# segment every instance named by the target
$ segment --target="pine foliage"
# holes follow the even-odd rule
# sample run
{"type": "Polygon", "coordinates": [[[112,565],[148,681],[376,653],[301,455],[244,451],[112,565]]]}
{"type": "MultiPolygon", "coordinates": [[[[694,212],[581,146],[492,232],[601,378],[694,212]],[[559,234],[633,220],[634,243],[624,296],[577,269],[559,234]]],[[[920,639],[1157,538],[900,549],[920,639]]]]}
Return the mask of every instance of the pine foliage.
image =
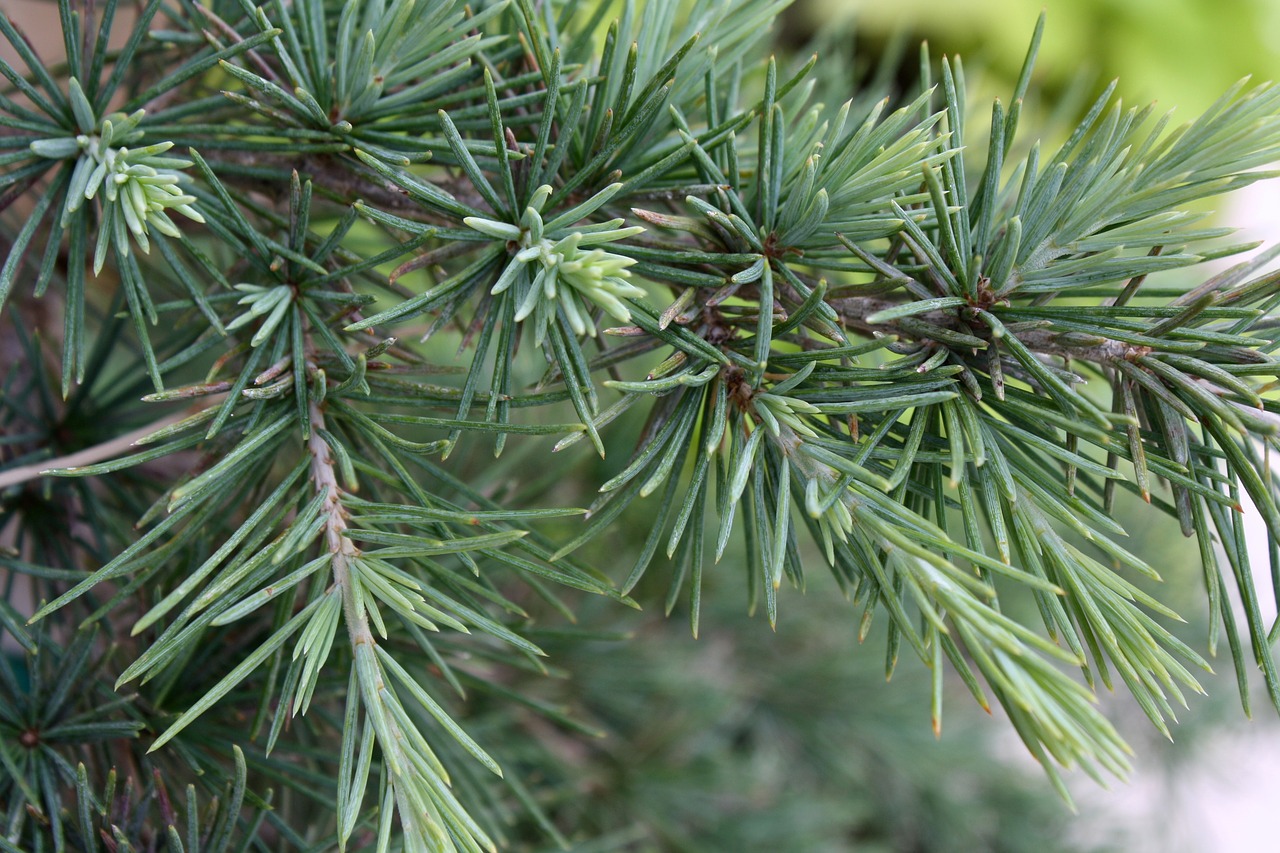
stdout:
{"type": "Polygon", "coordinates": [[[582,733],[586,725],[516,686],[548,668],[538,613],[569,619],[583,593],[638,608],[640,581],[657,573],[699,634],[705,575],[736,573],[753,609],[785,633],[784,589],[850,598],[864,638],[883,625],[888,674],[904,651],[930,672],[934,729],[952,677],[985,709],[998,706],[1057,786],[1061,767],[1124,776],[1130,750],[1095,704],[1098,692],[1121,686],[1163,733],[1224,638],[1247,712],[1252,669],[1280,708],[1280,684],[1244,538],[1244,505],[1255,506],[1271,537],[1270,575],[1280,574],[1280,491],[1268,463],[1279,425],[1275,321],[1280,275],[1261,272],[1275,251],[1208,275],[1198,265],[1243,251],[1198,203],[1257,181],[1280,155],[1280,88],[1238,84],[1202,116],[1182,126],[1103,91],[1060,147],[1019,128],[1043,21],[1009,101],[971,104],[960,59],[921,57],[922,87],[896,100],[858,89],[844,104],[817,104],[818,58],[796,66],[768,56],[765,38],[781,0],[644,0],[602,4],[421,0],[147,0],[127,26],[120,0],[58,2],[65,54],[50,62],[1,14],[0,31],[20,61],[0,64],[0,205],[6,212],[0,303],[8,325],[0,403],[0,527],[14,534],[0,561],[0,628],[22,651],[20,668],[1,667],[0,746],[1,850],[394,849],[435,853],[505,849],[513,801],[554,841],[561,835],[546,805],[504,761],[501,729],[468,724],[478,701],[582,733]],[[1114,508],[1122,491],[1175,518],[1200,555],[1210,635],[1200,651],[1173,634],[1178,615],[1150,591],[1160,571],[1127,547],[1114,508]],[[113,793],[111,764],[143,751],[99,746],[133,737],[156,756],[138,803],[113,793]],[[253,789],[257,781],[329,817],[300,827],[253,789]],[[220,805],[202,810],[191,786],[179,821],[163,781],[192,775],[220,805]],[[635,518],[648,519],[640,546],[616,567],[608,543],[635,518]]]}

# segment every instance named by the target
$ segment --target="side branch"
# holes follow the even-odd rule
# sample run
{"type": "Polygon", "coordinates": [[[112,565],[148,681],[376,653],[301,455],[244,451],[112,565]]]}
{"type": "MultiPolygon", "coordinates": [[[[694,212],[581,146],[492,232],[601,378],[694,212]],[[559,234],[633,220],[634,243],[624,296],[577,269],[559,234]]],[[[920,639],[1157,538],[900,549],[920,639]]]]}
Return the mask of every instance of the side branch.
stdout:
{"type": "MultiPolygon", "coordinates": [[[[1047,329],[1033,329],[1017,333],[1018,339],[1031,351],[1044,355],[1063,357],[1100,364],[1106,364],[1147,354],[1147,348],[1112,340],[1084,343],[1072,342],[1070,332],[1059,332],[1047,329]]],[[[879,324],[868,323],[866,318],[901,305],[901,301],[868,296],[839,298],[829,300],[845,327],[870,335],[893,335],[903,340],[925,340],[919,333],[910,329],[908,323],[889,321],[879,324]]],[[[990,337],[984,324],[966,324],[959,314],[963,309],[947,311],[943,310],[914,315],[911,319],[927,321],[931,325],[973,336],[990,337]]]]}
{"type": "Polygon", "coordinates": [[[329,554],[333,581],[341,595],[344,619],[355,660],[361,699],[369,715],[373,718],[384,757],[391,774],[391,788],[407,835],[431,835],[430,828],[419,825],[420,821],[431,823],[431,817],[413,806],[405,792],[407,777],[414,763],[403,747],[408,738],[394,714],[388,712],[383,696],[389,691],[375,654],[376,640],[353,577],[359,550],[351,538],[345,535],[348,528],[346,511],[342,504],[335,465],[328,445],[321,436],[325,428],[324,414],[319,404],[312,400],[309,409],[311,430],[307,445],[312,458],[311,473],[317,493],[325,495],[320,517],[325,518],[324,539],[329,554]]]}
{"type": "Polygon", "coordinates": [[[308,443],[308,450],[312,457],[311,468],[312,479],[317,492],[325,496],[321,514],[326,520],[325,539],[330,558],[334,583],[342,590],[345,620],[353,647],[375,643],[367,617],[350,594],[350,577],[351,561],[360,554],[353,541],[344,534],[347,529],[346,513],[341,502],[336,470],[330,449],[321,435],[325,427],[323,411],[317,403],[311,402],[309,411],[311,428],[308,443]]]}
{"type": "Polygon", "coordinates": [[[177,423],[191,416],[195,410],[188,409],[166,415],[144,426],[104,442],[64,456],[39,461],[0,472],[0,490],[38,478],[51,469],[85,467],[106,461],[133,448],[138,441],[159,430],[177,423]]]}

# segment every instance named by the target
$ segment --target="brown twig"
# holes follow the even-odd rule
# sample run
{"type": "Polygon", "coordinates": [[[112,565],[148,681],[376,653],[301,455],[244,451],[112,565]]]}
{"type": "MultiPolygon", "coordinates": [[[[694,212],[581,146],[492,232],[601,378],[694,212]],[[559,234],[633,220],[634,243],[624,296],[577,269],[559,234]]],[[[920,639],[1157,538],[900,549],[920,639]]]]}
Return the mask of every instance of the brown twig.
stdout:
{"type": "Polygon", "coordinates": [[[125,434],[85,449],[53,459],[49,459],[0,472],[0,490],[45,476],[46,471],[53,469],[83,467],[105,461],[131,448],[135,442],[151,433],[189,417],[200,408],[183,410],[166,415],[144,426],[125,434]]]}
{"type": "MultiPolygon", "coordinates": [[[[1147,348],[1111,340],[1077,346],[1064,339],[1067,333],[1044,329],[1017,332],[1018,339],[1029,349],[1039,354],[1063,357],[1100,364],[1128,359],[1148,352],[1147,348]]],[[[872,296],[855,296],[832,299],[830,303],[846,327],[868,334],[894,335],[903,340],[911,340],[920,337],[894,321],[879,324],[868,323],[866,318],[901,304],[896,300],[872,296]]],[[[956,311],[941,310],[918,315],[910,319],[926,321],[933,325],[971,335],[987,337],[985,330],[964,323],[956,311]]]]}

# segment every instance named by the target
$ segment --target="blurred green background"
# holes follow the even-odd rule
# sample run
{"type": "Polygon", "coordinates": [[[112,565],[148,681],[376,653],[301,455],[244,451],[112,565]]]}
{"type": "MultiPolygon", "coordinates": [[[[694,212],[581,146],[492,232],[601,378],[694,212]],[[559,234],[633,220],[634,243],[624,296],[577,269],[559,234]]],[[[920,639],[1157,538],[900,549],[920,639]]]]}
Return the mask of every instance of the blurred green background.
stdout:
{"type": "MultiPolygon", "coordinates": [[[[1067,87],[1078,74],[1093,75],[1099,84],[1118,76],[1127,102],[1135,103],[1154,100],[1188,118],[1201,111],[1235,81],[1249,74],[1257,81],[1280,77],[1280,4],[1272,0],[891,0],[804,0],[796,10],[800,27],[819,29],[853,22],[858,37],[881,43],[906,33],[914,43],[927,38],[936,53],[961,53],[967,62],[979,59],[994,74],[1010,82],[1016,76],[1034,23],[1041,10],[1047,11],[1048,23],[1036,79],[1051,92],[1067,87]]],[[[1003,85],[997,93],[1008,93],[1010,85],[1003,85]]]]}

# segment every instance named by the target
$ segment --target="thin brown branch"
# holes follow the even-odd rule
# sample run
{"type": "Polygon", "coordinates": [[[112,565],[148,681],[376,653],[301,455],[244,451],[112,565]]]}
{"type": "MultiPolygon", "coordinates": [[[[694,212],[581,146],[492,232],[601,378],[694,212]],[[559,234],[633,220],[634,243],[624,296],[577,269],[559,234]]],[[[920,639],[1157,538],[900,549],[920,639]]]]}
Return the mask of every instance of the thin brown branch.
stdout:
{"type": "MultiPolygon", "coordinates": [[[[381,210],[403,218],[428,224],[456,226],[457,221],[435,212],[409,197],[405,191],[374,173],[359,171],[359,165],[338,155],[324,154],[298,155],[259,151],[220,150],[206,158],[215,169],[220,163],[244,167],[274,169],[284,172],[296,170],[303,178],[313,180],[317,191],[336,199],[360,199],[381,210]]],[[[239,174],[233,169],[219,173],[221,181],[254,191],[272,194],[280,204],[287,200],[287,183],[275,188],[254,177],[239,174]]],[[[467,187],[451,182],[436,182],[439,187],[464,203],[481,210],[487,209],[488,205],[467,187]]]]}
{"type": "Polygon", "coordinates": [[[44,476],[49,469],[82,467],[102,462],[127,451],[140,439],[151,433],[189,417],[194,413],[190,408],[169,414],[128,433],[77,452],[0,472],[0,490],[44,476]]]}
{"type": "Polygon", "coordinates": [[[327,520],[324,531],[326,549],[329,553],[332,579],[341,596],[344,620],[354,656],[361,698],[367,713],[377,718],[378,741],[389,773],[389,782],[406,835],[429,833],[421,824],[433,822],[431,815],[418,813],[405,789],[414,764],[406,749],[408,738],[394,714],[386,707],[390,690],[384,679],[382,667],[376,656],[376,642],[365,606],[362,602],[353,576],[358,570],[356,559],[361,552],[348,535],[347,513],[342,503],[335,465],[330,448],[322,436],[325,425],[324,413],[320,405],[313,401],[309,405],[310,433],[307,446],[312,457],[311,468],[312,480],[318,493],[325,496],[320,515],[327,520]]]}
{"type": "MultiPolygon", "coordinates": [[[[1100,364],[1105,364],[1147,353],[1147,348],[1112,340],[1085,344],[1072,343],[1068,333],[1042,329],[1017,332],[1018,339],[1032,351],[1044,355],[1063,357],[1100,364]]],[[[919,335],[906,329],[904,325],[891,321],[880,324],[871,324],[865,319],[879,312],[901,305],[901,301],[872,296],[856,296],[833,299],[830,303],[846,327],[870,335],[874,334],[893,335],[902,340],[917,340],[919,335]]],[[[984,326],[974,326],[963,322],[955,310],[924,313],[911,318],[925,321],[936,326],[979,337],[990,337],[984,326]]]]}

